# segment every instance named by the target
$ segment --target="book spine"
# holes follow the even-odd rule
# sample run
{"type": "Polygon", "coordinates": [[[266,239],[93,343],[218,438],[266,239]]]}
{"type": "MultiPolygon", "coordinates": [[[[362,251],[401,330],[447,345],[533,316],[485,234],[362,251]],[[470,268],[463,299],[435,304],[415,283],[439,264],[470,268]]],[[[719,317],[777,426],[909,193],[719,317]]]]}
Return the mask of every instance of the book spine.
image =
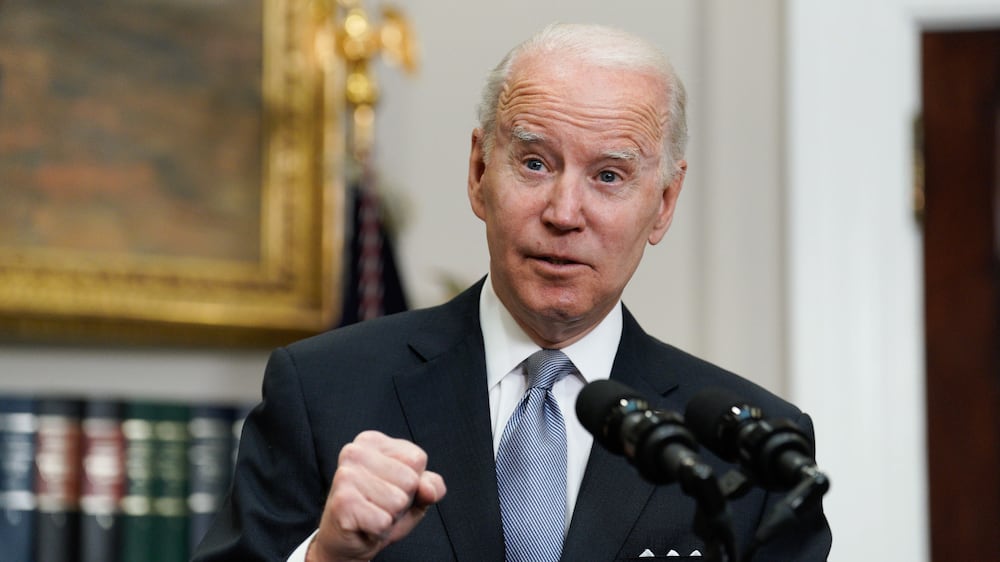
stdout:
{"type": "Polygon", "coordinates": [[[37,429],[36,401],[28,398],[0,397],[0,510],[0,543],[5,557],[16,561],[33,559],[33,547],[35,535],[35,512],[37,504],[34,482],[35,445],[37,429]]]}
{"type": "Polygon", "coordinates": [[[188,451],[189,477],[188,509],[190,514],[189,527],[190,546],[192,553],[204,536],[212,522],[229,488],[231,477],[232,426],[235,414],[234,408],[209,405],[192,406],[189,426],[190,443],[188,451]]]}
{"type": "Polygon", "coordinates": [[[233,468],[232,458],[243,416],[242,409],[226,406],[193,406],[135,401],[15,398],[0,396],[0,561],[37,562],[186,562],[213,519],[229,489],[233,468]]]}
{"type": "Polygon", "coordinates": [[[93,400],[86,403],[82,423],[83,445],[82,460],[80,562],[117,562],[120,527],[119,505],[125,490],[125,444],[121,425],[122,403],[110,400],[93,400]]]}
{"type": "Polygon", "coordinates": [[[154,440],[156,444],[153,475],[153,514],[157,545],[155,555],[149,562],[185,562],[188,558],[188,518],[187,503],[188,469],[187,454],[189,439],[188,435],[189,407],[181,405],[160,405],[157,410],[156,422],[154,428],[154,440]]]}
{"type": "Polygon", "coordinates": [[[189,407],[185,405],[143,402],[130,402],[126,404],[122,429],[125,439],[126,493],[121,503],[123,516],[120,559],[125,561],[160,562],[182,562],[187,560],[189,555],[187,496],[188,477],[187,462],[189,407]]]}
{"type": "Polygon", "coordinates": [[[80,401],[48,398],[40,400],[38,410],[38,426],[36,446],[36,493],[38,505],[36,562],[76,562],[79,549],[79,514],[81,451],[81,433],[80,424],[82,405],[80,401]]]}
{"type": "Polygon", "coordinates": [[[124,419],[121,425],[124,439],[125,451],[125,470],[126,478],[125,493],[120,504],[122,513],[119,558],[127,562],[152,560],[155,550],[155,539],[152,514],[153,482],[153,472],[155,453],[154,428],[155,420],[154,416],[156,405],[140,402],[128,402],[125,407],[124,419]]]}

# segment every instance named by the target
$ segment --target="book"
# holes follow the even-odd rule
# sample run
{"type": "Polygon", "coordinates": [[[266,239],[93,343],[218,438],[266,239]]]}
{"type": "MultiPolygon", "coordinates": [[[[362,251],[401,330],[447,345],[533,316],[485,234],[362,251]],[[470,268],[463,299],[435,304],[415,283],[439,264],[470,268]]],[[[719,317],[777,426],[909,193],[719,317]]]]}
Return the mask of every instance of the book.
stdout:
{"type": "Polygon", "coordinates": [[[126,477],[126,491],[122,501],[122,527],[120,559],[124,561],[161,562],[186,561],[188,553],[186,493],[187,481],[187,433],[188,407],[180,404],[135,401],[126,403],[122,429],[125,441],[126,477]]]}
{"type": "Polygon", "coordinates": [[[188,499],[190,548],[193,552],[209,528],[227,492],[231,481],[232,471],[233,426],[236,415],[235,408],[221,405],[196,405],[191,407],[188,429],[190,440],[188,449],[189,477],[188,499]]]}
{"type": "Polygon", "coordinates": [[[28,397],[2,396],[0,400],[0,474],[0,508],[2,512],[0,519],[0,543],[3,547],[4,556],[12,560],[30,560],[34,559],[35,519],[36,501],[34,479],[35,443],[37,430],[36,401],[28,397]]]}
{"type": "Polygon", "coordinates": [[[187,504],[188,468],[187,454],[189,441],[188,424],[190,411],[188,406],[181,404],[158,404],[155,410],[154,441],[155,445],[152,484],[152,501],[154,540],[155,548],[148,560],[152,562],[186,562],[189,557],[188,515],[187,504]]]}
{"type": "Polygon", "coordinates": [[[239,433],[247,409],[242,405],[211,404],[207,405],[73,397],[31,397],[0,394],[0,561],[37,562],[185,562],[210,525],[230,488],[239,433]]]}
{"type": "Polygon", "coordinates": [[[79,549],[79,515],[81,452],[81,432],[80,423],[83,403],[77,399],[47,398],[38,400],[35,463],[35,487],[37,503],[35,562],[76,562],[79,549]]]}
{"type": "Polygon", "coordinates": [[[80,537],[80,562],[114,562],[118,561],[119,537],[121,524],[119,505],[124,494],[125,484],[125,446],[122,428],[122,403],[115,400],[94,399],[85,403],[82,424],[82,463],[80,537]]]}

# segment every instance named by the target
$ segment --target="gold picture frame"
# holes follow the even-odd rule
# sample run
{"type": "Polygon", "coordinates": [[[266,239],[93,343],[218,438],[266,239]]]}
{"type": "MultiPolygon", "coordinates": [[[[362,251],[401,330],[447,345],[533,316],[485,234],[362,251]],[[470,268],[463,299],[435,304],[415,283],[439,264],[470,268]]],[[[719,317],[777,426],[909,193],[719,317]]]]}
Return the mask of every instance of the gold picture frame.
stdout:
{"type": "Polygon", "coordinates": [[[0,40],[17,41],[17,33],[2,28],[3,21],[18,21],[16,10],[32,11],[17,28],[23,43],[0,46],[0,338],[7,341],[172,344],[276,345],[332,327],[339,317],[344,225],[342,67],[335,55],[332,25],[317,3],[298,0],[259,0],[252,10],[245,1],[225,0],[210,3],[169,0],[110,3],[104,31],[26,0],[0,2],[0,40]],[[96,46],[77,39],[68,47],[74,57],[96,56],[105,64],[95,72],[60,71],[32,90],[31,84],[66,57],[62,46],[39,44],[48,37],[64,37],[72,33],[101,34],[96,46]],[[50,96],[66,113],[38,112],[37,121],[60,119],[51,133],[32,120],[32,110],[50,96]],[[256,149],[257,165],[242,177],[233,171],[256,149]],[[118,83],[131,84],[119,100],[104,94],[118,83]],[[243,81],[257,88],[257,95],[234,89],[243,81]],[[45,22],[64,25],[59,33],[45,34],[45,22]],[[16,108],[16,118],[3,119],[5,103],[16,108]],[[222,85],[222,92],[206,92],[206,82],[222,85]],[[201,53],[199,40],[212,42],[209,54],[201,53]],[[159,151],[136,148],[139,137],[159,151]],[[257,68],[249,77],[236,73],[239,68],[257,68]],[[242,211],[231,214],[232,201],[240,202],[242,211]],[[129,82],[130,70],[143,78],[129,82]]]}

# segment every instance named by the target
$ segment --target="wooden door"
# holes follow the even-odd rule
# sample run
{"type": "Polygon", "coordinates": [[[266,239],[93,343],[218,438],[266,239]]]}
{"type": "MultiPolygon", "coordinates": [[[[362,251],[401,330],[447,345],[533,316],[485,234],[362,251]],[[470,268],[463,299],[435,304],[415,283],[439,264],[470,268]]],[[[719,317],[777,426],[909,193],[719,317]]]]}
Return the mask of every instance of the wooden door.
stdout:
{"type": "MultiPolygon", "coordinates": [[[[928,32],[922,36],[922,83],[925,147],[925,285],[927,372],[926,389],[928,426],[931,544],[932,561],[1000,560],[1000,229],[1000,158],[1000,30],[990,31],[928,32]]],[[[887,415],[892,415],[892,405],[887,403],[887,415]]]]}

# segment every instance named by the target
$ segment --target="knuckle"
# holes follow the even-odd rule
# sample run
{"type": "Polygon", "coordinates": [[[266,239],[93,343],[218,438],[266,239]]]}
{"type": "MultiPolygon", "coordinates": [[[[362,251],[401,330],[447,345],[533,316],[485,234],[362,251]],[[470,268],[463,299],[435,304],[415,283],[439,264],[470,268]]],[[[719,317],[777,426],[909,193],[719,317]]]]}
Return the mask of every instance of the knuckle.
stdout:
{"type": "Polygon", "coordinates": [[[385,436],[380,432],[373,430],[366,430],[361,432],[355,437],[354,442],[372,445],[382,442],[385,436]]]}
{"type": "Polygon", "coordinates": [[[391,513],[399,513],[407,509],[411,503],[411,495],[400,489],[396,488],[385,497],[385,508],[391,513]]]}
{"type": "Polygon", "coordinates": [[[413,448],[416,449],[412,452],[410,460],[411,460],[411,465],[418,470],[421,471],[425,468],[428,460],[427,453],[423,449],[416,447],[413,448]]]}
{"type": "Polygon", "coordinates": [[[361,462],[365,454],[365,447],[355,441],[347,444],[341,449],[338,459],[340,465],[355,463],[361,462]]]}
{"type": "Polygon", "coordinates": [[[400,471],[396,478],[397,486],[405,493],[412,495],[416,491],[420,481],[420,474],[410,469],[405,469],[400,471]]]}
{"type": "Polygon", "coordinates": [[[331,490],[326,502],[325,507],[326,511],[330,512],[336,515],[351,511],[353,507],[359,503],[360,497],[354,488],[347,486],[334,486],[331,490]]]}
{"type": "Polygon", "coordinates": [[[341,463],[335,471],[333,478],[333,490],[335,491],[356,480],[359,471],[350,464],[341,463]]]}

